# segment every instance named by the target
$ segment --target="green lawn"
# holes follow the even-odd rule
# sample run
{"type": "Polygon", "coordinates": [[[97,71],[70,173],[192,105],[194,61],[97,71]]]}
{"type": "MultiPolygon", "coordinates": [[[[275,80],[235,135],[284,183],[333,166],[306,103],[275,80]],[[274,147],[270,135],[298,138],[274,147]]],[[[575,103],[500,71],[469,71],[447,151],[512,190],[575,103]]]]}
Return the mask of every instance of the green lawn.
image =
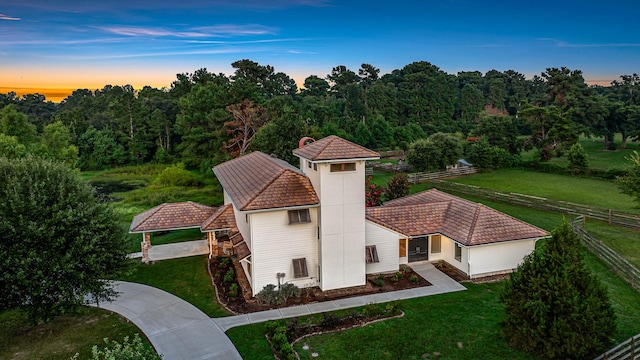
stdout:
{"type": "Polygon", "coordinates": [[[142,264],[139,259],[132,260],[133,268],[129,274],[118,279],[121,280],[144,284],[162,289],[183,299],[195,306],[211,317],[220,317],[230,315],[216,302],[215,291],[208,273],[206,256],[195,256],[184,258],[160,261],[150,264],[142,264]]]}
{"type": "MultiPolygon", "coordinates": [[[[589,168],[603,171],[614,170],[622,170],[626,168],[629,162],[626,158],[635,150],[640,152],[640,143],[628,141],[626,149],[620,149],[621,135],[616,135],[615,140],[617,150],[612,151],[604,150],[604,143],[602,138],[592,138],[582,137],[578,140],[587,153],[589,168]]],[[[569,164],[566,156],[558,158],[552,158],[549,162],[565,167],[569,164]]],[[[533,151],[522,152],[522,160],[531,160],[534,153],[533,151]]]]}
{"type": "MultiPolygon", "coordinates": [[[[132,340],[134,333],[140,333],[139,329],[127,320],[116,314],[100,309],[88,307],[79,308],[78,314],[61,316],[48,323],[35,326],[29,324],[23,314],[15,310],[0,312],[0,359],[12,359],[16,360],[31,359],[68,359],[76,353],[80,354],[79,359],[90,358],[92,346],[104,347],[103,337],[122,342],[126,335],[132,340]]],[[[144,342],[150,346],[144,335],[140,334],[144,342]]]]}
{"type": "Polygon", "coordinates": [[[638,213],[638,210],[634,208],[635,204],[630,196],[622,194],[614,182],[596,179],[543,173],[528,170],[514,169],[504,169],[500,170],[490,171],[457,178],[450,180],[459,183],[474,185],[506,192],[513,192],[588,205],[613,209],[618,211],[638,213]]]}

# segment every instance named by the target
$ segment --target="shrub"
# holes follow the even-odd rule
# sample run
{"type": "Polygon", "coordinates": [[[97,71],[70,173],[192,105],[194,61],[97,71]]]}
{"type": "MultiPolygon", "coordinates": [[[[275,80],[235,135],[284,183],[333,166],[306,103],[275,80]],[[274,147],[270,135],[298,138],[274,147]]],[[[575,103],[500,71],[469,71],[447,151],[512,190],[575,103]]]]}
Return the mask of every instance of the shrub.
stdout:
{"type": "Polygon", "coordinates": [[[394,301],[387,303],[385,306],[385,313],[391,315],[395,315],[400,313],[402,309],[401,303],[398,301],[394,301]]]}
{"type": "Polygon", "coordinates": [[[226,269],[230,264],[232,259],[228,258],[221,257],[218,264],[218,269],[226,269]]]}
{"type": "Polygon", "coordinates": [[[156,177],[153,183],[154,186],[159,187],[184,186],[198,186],[202,184],[200,182],[194,174],[186,170],[183,163],[179,163],[166,168],[156,177]]]}
{"type": "MultiPolygon", "coordinates": [[[[106,347],[100,350],[97,345],[93,345],[91,360],[135,360],[142,359],[155,360],[160,359],[163,357],[157,354],[152,348],[143,344],[139,334],[135,333],[132,342],[129,341],[129,337],[125,337],[122,343],[118,343],[117,341],[109,340],[106,337],[104,340],[106,347]]],[[[77,360],[79,355],[77,354],[70,359],[77,360]]]]}
{"type": "Polygon", "coordinates": [[[275,334],[278,327],[281,326],[279,322],[272,320],[270,320],[265,323],[265,328],[269,337],[273,337],[275,334]]]}
{"type": "Polygon", "coordinates": [[[332,313],[323,313],[322,316],[322,320],[320,324],[322,327],[327,328],[332,328],[338,326],[341,322],[341,320],[336,314],[332,313]]]}
{"type": "Polygon", "coordinates": [[[229,289],[229,297],[233,297],[234,298],[238,296],[238,284],[236,283],[232,283],[229,289]]]}
{"type": "Polygon", "coordinates": [[[277,302],[282,303],[286,302],[288,298],[293,297],[300,297],[301,293],[301,291],[296,285],[289,283],[288,283],[281,285],[281,286],[278,293],[279,301],[277,302]]]}
{"type": "Polygon", "coordinates": [[[278,293],[276,289],[276,286],[272,284],[269,284],[263,287],[263,288],[256,296],[259,301],[266,304],[273,304],[277,302],[278,298],[278,293]]]}
{"type": "Polygon", "coordinates": [[[400,279],[404,277],[404,275],[400,272],[395,272],[390,278],[390,279],[393,283],[397,283],[400,279]]]}
{"type": "Polygon", "coordinates": [[[374,318],[379,316],[382,314],[384,310],[378,305],[380,304],[372,303],[368,303],[370,304],[365,305],[363,309],[362,310],[362,315],[366,317],[367,318],[374,318]]]}
{"type": "Polygon", "coordinates": [[[395,174],[392,178],[388,180],[387,185],[385,191],[385,197],[387,201],[406,196],[409,192],[409,187],[408,174],[399,172],[395,174]]]}
{"type": "Polygon", "coordinates": [[[381,287],[385,285],[384,278],[384,277],[381,278],[379,277],[375,279],[374,284],[379,287],[381,287]]]}
{"type": "Polygon", "coordinates": [[[568,168],[569,172],[573,175],[584,173],[588,170],[588,162],[587,155],[584,149],[580,143],[575,143],[571,147],[567,153],[567,157],[569,162],[568,168]]]}
{"type": "Polygon", "coordinates": [[[235,272],[233,268],[229,268],[225,275],[223,279],[223,282],[233,282],[235,278],[235,272]]]}
{"type": "Polygon", "coordinates": [[[409,276],[409,281],[414,283],[418,283],[419,282],[419,278],[417,276],[413,275],[410,278],[409,276]]]}

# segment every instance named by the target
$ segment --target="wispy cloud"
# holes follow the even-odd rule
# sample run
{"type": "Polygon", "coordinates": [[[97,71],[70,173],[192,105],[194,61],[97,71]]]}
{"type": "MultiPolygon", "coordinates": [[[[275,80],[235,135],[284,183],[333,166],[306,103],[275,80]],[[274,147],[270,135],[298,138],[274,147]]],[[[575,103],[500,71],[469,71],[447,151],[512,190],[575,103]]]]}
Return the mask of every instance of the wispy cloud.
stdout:
{"type": "Polygon", "coordinates": [[[241,36],[264,35],[272,35],[277,33],[277,29],[257,24],[235,25],[237,24],[223,24],[219,25],[207,26],[193,28],[193,30],[209,34],[209,36],[241,36]]]}
{"type": "Polygon", "coordinates": [[[206,44],[217,45],[238,45],[249,44],[272,43],[287,42],[304,41],[311,40],[307,38],[281,38],[279,39],[261,39],[257,40],[237,41],[208,40],[186,40],[185,43],[196,44],[203,44],[208,45],[206,44]]]}
{"type": "Polygon", "coordinates": [[[298,55],[314,55],[318,53],[316,52],[305,51],[297,50],[288,50],[287,53],[298,55]]]}
{"type": "Polygon", "coordinates": [[[190,31],[181,31],[169,30],[154,28],[132,27],[120,27],[117,26],[113,27],[97,27],[100,29],[107,32],[115,34],[124,36],[139,37],[205,37],[208,35],[202,32],[190,31]]]}
{"type": "Polygon", "coordinates": [[[98,29],[110,33],[124,36],[135,37],[166,37],[189,38],[195,38],[247,36],[272,35],[277,33],[277,29],[256,24],[239,25],[229,24],[220,25],[205,26],[183,29],[151,28],[147,27],[115,26],[98,27],[98,29]]]}
{"type": "Polygon", "coordinates": [[[579,48],[583,48],[592,47],[590,48],[599,47],[640,47],[640,43],[572,43],[557,39],[553,38],[539,38],[536,40],[542,41],[546,41],[554,43],[556,47],[579,48]]]}
{"type": "Polygon", "coordinates": [[[165,51],[167,52],[160,51],[158,52],[136,53],[110,54],[91,56],[77,56],[73,55],[67,56],[50,56],[53,58],[67,60],[95,60],[120,59],[154,57],[180,56],[191,55],[212,55],[223,54],[246,53],[253,53],[266,51],[268,49],[254,48],[231,48],[227,49],[213,49],[191,50],[165,51]]]}
{"type": "Polygon", "coordinates": [[[23,20],[21,18],[13,17],[4,14],[0,14],[0,20],[17,21],[23,20]]]}

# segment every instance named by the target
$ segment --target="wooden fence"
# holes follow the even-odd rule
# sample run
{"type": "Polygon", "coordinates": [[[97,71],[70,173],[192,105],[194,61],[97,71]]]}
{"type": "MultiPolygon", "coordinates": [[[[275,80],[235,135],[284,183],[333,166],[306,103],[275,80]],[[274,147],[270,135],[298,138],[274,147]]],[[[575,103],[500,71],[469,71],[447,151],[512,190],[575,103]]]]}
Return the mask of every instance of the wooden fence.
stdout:
{"type": "Polygon", "coordinates": [[[431,180],[464,175],[473,174],[478,172],[477,168],[472,166],[466,167],[461,167],[444,171],[436,172],[429,172],[411,173],[407,174],[409,183],[415,184],[431,180]]]}
{"type": "Polygon", "coordinates": [[[595,358],[594,360],[631,360],[640,359],[640,334],[638,334],[625,341],[601,355],[595,358]]]}
{"type": "Polygon", "coordinates": [[[507,193],[475,186],[439,180],[430,180],[432,187],[445,191],[449,191],[472,196],[484,198],[496,201],[548,211],[554,211],[573,216],[584,216],[588,218],[631,228],[640,229],[640,215],[621,212],[603,208],[550,199],[528,195],[515,193],[507,193]]]}
{"type": "Polygon", "coordinates": [[[573,230],[580,238],[585,247],[607,264],[610,268],[634,288],[640,291],[640,270],[602,242],[594,237],[584,229],[584,216],[579,216],[570,222],[570,224],[573,230]]]}

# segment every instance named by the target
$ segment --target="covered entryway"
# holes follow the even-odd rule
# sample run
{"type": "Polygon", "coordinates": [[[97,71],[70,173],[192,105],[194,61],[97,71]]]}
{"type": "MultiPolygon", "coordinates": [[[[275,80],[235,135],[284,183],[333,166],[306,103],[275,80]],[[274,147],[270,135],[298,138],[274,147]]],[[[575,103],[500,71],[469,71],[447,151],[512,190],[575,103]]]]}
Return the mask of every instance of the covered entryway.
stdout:
{"type": "Polygon", "coordinates": [[[408,241],[408,262],[412,262],[428,260],[429,240],[429,236],[424,237],[410,238],[408,241]]]}

